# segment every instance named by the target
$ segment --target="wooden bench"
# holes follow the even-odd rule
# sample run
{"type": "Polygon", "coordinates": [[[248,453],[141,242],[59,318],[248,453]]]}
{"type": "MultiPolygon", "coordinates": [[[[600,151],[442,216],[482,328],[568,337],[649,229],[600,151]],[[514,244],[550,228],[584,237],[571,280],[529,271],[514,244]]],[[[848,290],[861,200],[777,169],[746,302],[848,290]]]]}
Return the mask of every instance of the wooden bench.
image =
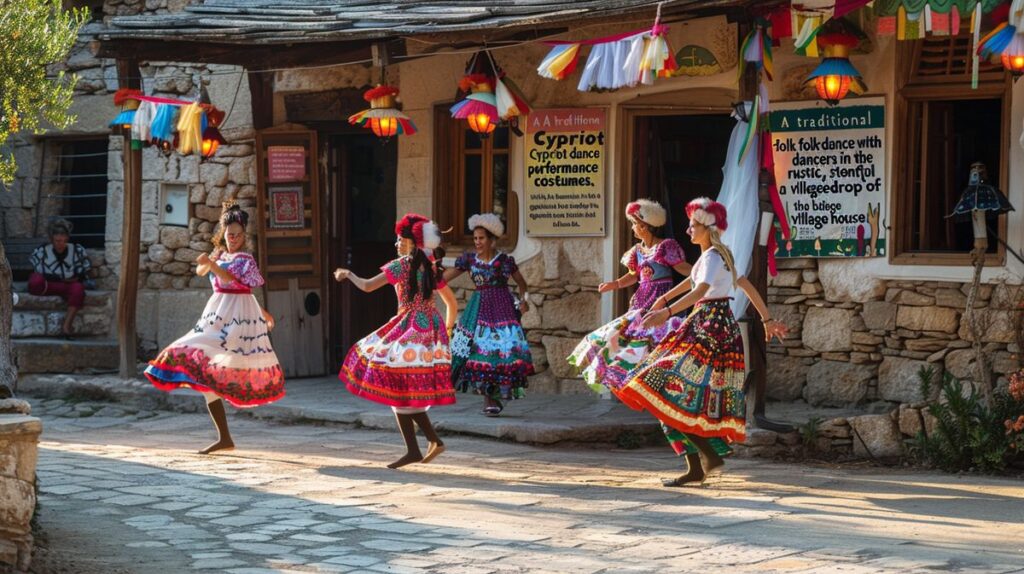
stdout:
{"type": "Polygon", "coordinates": [[[32,267],[29,261],[32,252],[38,247],[47,243],[47,238],[6,238],[0,240],[3,243],[7,258],[11,267],[15,281],[25,280],[32,271],[32,267]]]}

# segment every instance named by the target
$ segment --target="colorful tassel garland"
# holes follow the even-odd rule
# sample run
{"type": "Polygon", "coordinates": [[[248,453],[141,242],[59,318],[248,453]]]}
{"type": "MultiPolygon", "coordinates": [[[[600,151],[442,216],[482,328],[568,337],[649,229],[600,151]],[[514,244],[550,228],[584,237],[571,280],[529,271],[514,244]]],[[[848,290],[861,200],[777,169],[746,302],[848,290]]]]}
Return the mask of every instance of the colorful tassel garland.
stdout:
{"type": "Polygon", "coordinates": [[[580,44],[561,44],[553,47],[552,49],[537,68],[538,74],[546,78],[557,80],[563,79],[569,75],[575,70],[578,61],[580,44]]]}
{"type": "Polygon", "coordinates": [[[177,129],[179,138],[178,147],[178,151],[183,154],[187,155],[194,152],[198,153],[202,149],[203,117],[202,109],[198,103],[193,103],[186,106],[181,109],[179,119],[177,123],[177,129]]]}

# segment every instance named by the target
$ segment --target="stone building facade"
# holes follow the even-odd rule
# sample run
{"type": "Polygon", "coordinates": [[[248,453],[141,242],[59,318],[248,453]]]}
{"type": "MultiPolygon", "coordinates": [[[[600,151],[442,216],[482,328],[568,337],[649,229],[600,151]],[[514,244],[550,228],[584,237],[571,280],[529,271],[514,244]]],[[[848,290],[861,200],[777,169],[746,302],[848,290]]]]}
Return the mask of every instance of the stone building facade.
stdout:
{"type": "MultiPolygon", "coordinates": [[[[892,405],[920,403],[915,374],[922,365],[970,379],[973,366],[963,315],[972,268],[962,264],[903,265],[882,257],[855,260],[811,259],[779,260],[779,274],[769,282],[771,312],[794,330],[786,341],[769,347],[769,397],[784,401],[803,399],[812,405],[842,407],[884,402],[892,405]]],[[[581,336],[621,311],[610,296],[597,295],[596,284],[620,276],[619,255],[630,246],[624,239],[628,224],[616,207],[644,190],[632,190],[627,167],[633,156],[630,123],[637,113],[727,114],[736,98],[737,27],[719,17],[673,23],[670,39],[675,48],[697,42],[715,54],[719,71],[710,75],[660,79],[653,85],[607,92],[578,92],[574,75],[561,82],[539,78],[535,68],[549,48],[535,41],[492,50],[496,59],[535,108],[603,107],[608,117],[606,233],[603,237],[529,238],[520,225],[513,252],[530,286],[532,309],[522,318],[536,361],[535,389],[558,392],[585,392],[564,359],[581,336]]],[[[256,209],[256,163],[251,98],[242,70],[231,66],[147,63],[142,70],[147,93],[192,98],[202,83],[216,105],[230,113],[223,131],[229,143],[212,158],[204,161],[147,148],[143,155],[143,214],[139,309],[140,347],[145,355],[176,337],[188,327],[208,297],[206,281],[193,276],[195,255],[210,248],[210,235],[222,201],[235,198],[248,210],[256,209]],[[191,217],[187,228],[160,224],[161,192],[168,184],[188,187],[191,217]]],[[[398,137],[397,215],[411,210],[433,215],[436,195],[435,107],[451,103],[469,52],[412,58],[437,48],[433,40],[423,39],[406,43],[409,57],[390,63],[388,80],[401,88],[403,109],[420,129],[416,135],[398,137]]],[[[1008,256],[985,268],[979,306],[988,320],[984,343],[994,371],[1000,378],[1019,368],[1016,313],[1022,266],[1008,256]]],[[[273,72],[273,124],[287,123],[286,96],[365,89],[377,80],[376,71],[363,63],[273,72]]],[[[874,94],[886,98],[887,189],[899,171],[894,141],[897,42],[891,37],[872,37],[870,51],[852,57],[874,94]]],[[[111,61],[90,60],[91,43],[85,41],[68,62],[83,78],[76,103],[81,118],[97,128],[116,114],[109,100],[117,84],[111,61]]],[[[121,248],[121,137],[110,138],[107,236],[100,266],[105,289],[115,287],[121,248]]],[[[772,101],[809,99],[802,82],[813,63],[792,53],[791,40],[775,51],[775,80],[769,86],[772,101]]],[[[124,2],[105,2],[107,16],[180,10],[186,1],[124,2]]],[[[1009,200],[1022,205],[1024,151],[1014,144],[1007,149],[1009,200]]],[[[510,191],[524,200],[524,138],[513,138],[509,153],[510,191]]],[[[589,38],[622,31],[623,23],[606,21],[570,29],[565,38],[589,38]]],[[[1024,118],[1024,86],[1011,86],[1008,125],[1019,126],[1024,118]]],[[[1022,217],[1016,212],[1006,217],[1006,240],[1012,250],[1024,244],[1022,217]]],[[[469,283],[465,277],[454,283],[460,300],[467,299],[469,283]]],[[[31,170],[19,181],[23,189],[31,184],[31,170]]]]}

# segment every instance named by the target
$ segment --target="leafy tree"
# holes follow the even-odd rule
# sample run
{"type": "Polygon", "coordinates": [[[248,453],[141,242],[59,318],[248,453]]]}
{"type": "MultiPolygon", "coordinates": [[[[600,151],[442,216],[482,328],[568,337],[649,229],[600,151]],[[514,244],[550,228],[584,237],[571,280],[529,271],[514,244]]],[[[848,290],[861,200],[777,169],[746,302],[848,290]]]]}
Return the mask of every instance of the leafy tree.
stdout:
{"type": "MultiPolygon", "coordinates": [[[[46,123],[63,130],[75,120],[68,112],[76,79],[61,72],[55,75],[48,72],[49,65],[64,61],[77,39],[79,30],[88,17],[87,9],[64,10],[61,0],[0,0],[0,188],[13,181],[17,167],[9,142],[20,132],[40,133],[46,123]]],[[[12,386],[17,375],[13,365],[10,341],[13,306],[11,272],[3,246],[0,241],[0,385],[12,386]]],[[[7,193],[5,186],[0,193],[7,193]]]]}

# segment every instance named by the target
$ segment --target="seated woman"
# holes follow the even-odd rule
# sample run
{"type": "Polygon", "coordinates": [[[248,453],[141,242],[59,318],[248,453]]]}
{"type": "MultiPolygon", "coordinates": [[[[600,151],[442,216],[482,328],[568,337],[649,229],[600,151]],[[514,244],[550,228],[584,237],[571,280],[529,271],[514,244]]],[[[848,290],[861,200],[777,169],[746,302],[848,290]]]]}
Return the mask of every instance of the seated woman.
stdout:
{"type": "Polygon", "coordinates": [[[50,223],[47,231],[51,242],[47,245],[42,245],[33,251],[30,257],[30,263],[33,269],[28,282],[29,293],[39,296],[54,295],[62,297],[69,305],[62,327],[64,338],[71,339],[73,335],[73,321],[77,313],[84,303],[86,274],[92,266],[84,248],[80,245],[68,242],[72,226],[67,220],[58,219],[50,223]]]}

